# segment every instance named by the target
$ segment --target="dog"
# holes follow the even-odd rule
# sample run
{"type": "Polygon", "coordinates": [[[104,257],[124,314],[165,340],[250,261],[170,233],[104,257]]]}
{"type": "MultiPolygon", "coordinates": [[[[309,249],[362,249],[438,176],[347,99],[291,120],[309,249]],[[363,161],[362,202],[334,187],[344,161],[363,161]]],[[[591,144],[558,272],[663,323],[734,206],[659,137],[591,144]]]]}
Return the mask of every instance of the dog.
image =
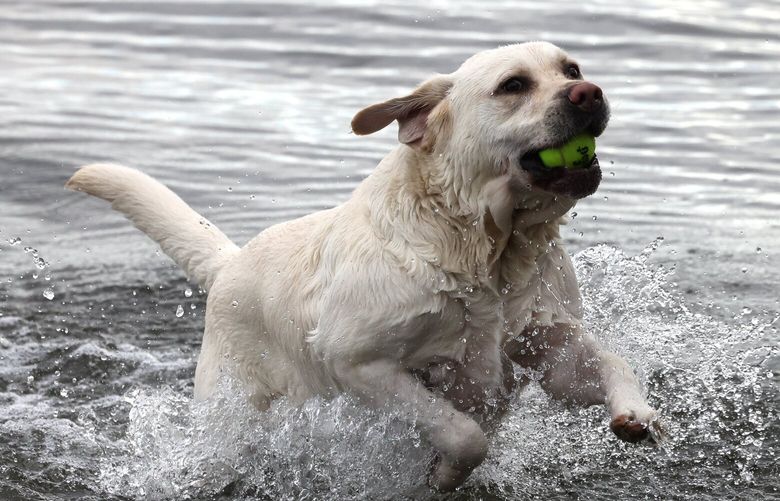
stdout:
{"type": "Polygon", "coordinates": [[[611,430],[624,441],[652,440],[657,412],[647,404],[635,375],[621,358],[604,350],[582,327],[582,306],[573,266],[561,243],[559,227],[577,200],[594,193],[602,177],[597,159],[581,170],[541,168],[538,151],[561,145],[582,132],[598,137],[607,127],[610,109],[601,88],[583,78],[578,64],[560,48],[542,41],[485,50],[467,59],[454,73],[435,75],[407,95],[369,106],[356,114],[351,125],[355,135],[370,134],[398,121],[398,144],[342,205],[267,228],[241,249],[162,184],[135,170],[118,165],[96,164],[82,167],[65,186],[107,200],[157,243],[190,277],[208,291],[204,338],[195,373],[195,399],[207,399],[215,390],[219,375],[231,363],[257,409],[267,409],[279,395],[298,403],[313,397],[349,393],[370,406],[396,409],[419,427],[437,454],[429,475],[430,486],[441,491],[455,490],[484,459],[489,446],[484,430],[502,414],[509,395],[526,381],[514,379],[512,363],[541,374],[541,386],[554,398],[584,405],[605,404],[611,418],[611,430]]]}

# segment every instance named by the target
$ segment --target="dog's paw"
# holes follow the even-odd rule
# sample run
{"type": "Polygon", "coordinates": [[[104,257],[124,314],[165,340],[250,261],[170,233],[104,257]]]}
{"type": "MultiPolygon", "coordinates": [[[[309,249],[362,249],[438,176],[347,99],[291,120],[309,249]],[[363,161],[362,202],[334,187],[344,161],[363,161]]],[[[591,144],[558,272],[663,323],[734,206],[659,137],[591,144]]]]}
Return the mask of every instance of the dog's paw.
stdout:
{"type": "Polygon", "coordinates": [[[618,415],[611,420],[610,427],[617,437],[624,441],[631,443],[643,442],[654,445],[659,444],[667,439],[668,435],[662,423],[655,416],[654,412],[650,418],[642,419],[638,419],[634,413],[626,413],[618,415]]]}
{"type": "Polygon", "coordinates": [[[436,453],[428,464],[428,486],[435,491],[441,493],[445,493],[454,491],[462,485],[468,477],[473,469],[473,467],[460,467],[443,460],[440,454],[436,453]]]}
{"type": "Polygon", "coordinates": [[[434,490],[440,492],[451,492],[463,484],[470,472],[469,468],[466,471],[456,468],[449,464],[445,464],[438,462],[429,474],[428,481],[430,487],[434,490]]]}
{"type": "Polygon", "coordinates": [[[626,442],[635,443],[648,439],[650,435],[648,424],[636,420],[634,416],[630,414],[621,414],[611,420],[610,427],[617,437],[626,442]]]}

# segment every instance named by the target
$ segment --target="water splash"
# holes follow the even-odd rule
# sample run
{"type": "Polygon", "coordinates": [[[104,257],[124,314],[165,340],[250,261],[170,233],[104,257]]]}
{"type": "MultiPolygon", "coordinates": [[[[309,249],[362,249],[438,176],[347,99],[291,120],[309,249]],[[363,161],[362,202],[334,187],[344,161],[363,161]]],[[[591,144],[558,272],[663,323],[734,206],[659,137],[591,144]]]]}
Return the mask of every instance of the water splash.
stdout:
{"type": "Polygon", "coordinates": [[[419,432],[393,415],[369,410],[344,397],[330,401],[312,400],[298,408],[281,399],[268,411],[260,413],[247,403],[247,399],[231,378],[223,378],[216,396],[206,402],[194,402],[188,397],[169,390],[145,392],[133,391],[126,398],[132,407],[126,438],[120,443],[122,452],[103,464],[99,480],[108,493],[153,499],[178,499],[207,494],[227,493],[238,498],[247,496],[285,500],[322,498],[343,499],[377,498],[387,493],[410,492],[425,482],[424,470],[430,453],[421,443],[419,432]]]}
{"type": "MultiPolygon", "coordinates": [[[[51,281],[50,263],[48,262],[42,257],[37,249],[29,245],[22,248],[23,252],[31,256],[35,268],[31,273],[32,279],[38,279],[41,271],[43,274],[45,281],[51,281]]],[[[17,236],[8,239],[8,244],[12,247],[20,246],[22,242],[22,238],[17,236]]],[[[53,288],[47,287],[42,294],[47,300],[52,300],[54,296],[53,288]]]]}
{"type": "MultiPolygon", "coordinates": [[[[585,320],[589,330],[614,351],[627,358],[647,389],[649,401],[658,408],[672,435],[661,449],[622,444],[608,430],[608,419],[603,408],[571,409],[549,399],[536,385],[515,396],[510,412],[492,440],[490,456],[462,489],[466,498],[488,494],[509,498],[566,498],[572,495],[601,497],[630,491],[638,498],[659,496],[686,499],[707,499],[703,492],[714,490],[720,497],[775,489],[768,479],[777,460],[778,440],[776,375],[768,365],[777,358],[777,318],[760,318],[751,312],[737,314],[729,323],[690,309],[671,281],[672,269],[649,263],[661,238],[633,258],[610,246],[596,246],[573,257],[585,301],[585,320]]],[[[342,499],[423,498],[435,497],[425,486],[425,470],[431,451],[415,429],[392,415],[363,408],[344,396],[332,401],[313,400],[298,408],[278,400],[270,411],[259,413],[249,406],[241,392],[229,381],[222,381],[219,396],[210,402],[194,403],[186,396],[171,390],[132,392],[126,397],[131,409],[126,437],[102,464],[100,483],[105,492],[147,498],[172,498],[221,494],[279,499],[336,498],[342,499]]]]}

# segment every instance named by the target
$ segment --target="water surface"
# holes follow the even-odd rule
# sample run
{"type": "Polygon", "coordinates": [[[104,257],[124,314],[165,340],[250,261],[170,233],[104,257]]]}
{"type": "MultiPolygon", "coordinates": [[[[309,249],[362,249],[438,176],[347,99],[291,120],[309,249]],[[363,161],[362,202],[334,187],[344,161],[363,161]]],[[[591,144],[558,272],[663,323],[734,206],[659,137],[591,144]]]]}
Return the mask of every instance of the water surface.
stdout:
{"type": "Polygon", "coordinates": [[[520,395],[494,443],[489,460],[475,472],[459,497],[526,499],[661,498],[666,499],[777,498],[779,289],[780,137],[780,7],[776,2],[594,1],[575,7],[568,2],[391,2],[54,1],[0,2],[0,459],[0,499],[243,498],[426,498],[432,495],[420,486],[429,452],[417,433],[390,415],[370,412],[345,399],[293,408],[281,402],[263,417],[246,408],[238,390],[225,380],[218,402],[195,406],[190,399],[206,301],[156,247],[100,201],[62,191],[63,183],[79,164],[108,160],[135,166],[163,181],[240,244],[272,224],[340,203],[395,143],[393,127],[367,138],[349,134],[350,117],[365,105],[402,94],[435,72],[450,72],[475,51],[517,41],[548,39],[569,51],[610,97],[614,119],[598,145],[606,177],[597,194],[579,203],[563,233],[583,283],[591,331],[637,367],[650,399],[668,419],[674,437],[662,450],[625,446],[610,436],[602,409],[570,410],[550,401],[535,387],[520,395]]]}

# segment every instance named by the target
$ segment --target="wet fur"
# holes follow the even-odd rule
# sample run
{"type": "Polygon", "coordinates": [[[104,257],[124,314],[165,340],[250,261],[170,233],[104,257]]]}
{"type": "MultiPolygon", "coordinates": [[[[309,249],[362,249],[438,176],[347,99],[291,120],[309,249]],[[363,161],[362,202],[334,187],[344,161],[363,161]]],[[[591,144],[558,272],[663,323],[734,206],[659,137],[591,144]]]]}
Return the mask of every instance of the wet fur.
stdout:
{"type": "Polygon", "coordinates": [[[418,424],[438,454],[429,482],[438,489],[449,490],[459,486],[487,454],[487,441],[479,423],[504,403],[514,383],[508,375],[509,359],[547,374],[542,384],[554,397],[608,405],[613,416],[628,416],[626,423],[647,423],[653,417],[629,368],[580,332],[581,306],[573,267],[559,240],[559,225],[576,200],[534,188],[528,175],[516,163],[525,152],[560,138],[558,127],[548,127],[550,117],[568,113],[560,94],[573,83],[561,71],[569,56],[550,44],[532,42],[478,53],[452,74],[436,76],[407,96],[370,106],[354,117],[353,128],[359,134],[371,133],[397,120],[400,143],[342,205],[266,229],[240,249],[201,223],[201,218],[161,184],[131,169],[108,165],[87,166],[76,173],[67,186],[108,200],[151,237],[193,278],[209,289],[204,339],[195,377],[195,398],[208,399],[227,363],[235,366],[255,405],[264,410],[281,394],[296,401],[348,392],[371,406],[396,408],[418,424]],[[492,93],[501,80],[515,71],[526,71],[536,82],[527,94],[514,100],[492,93]],[[546,351],[537,357],[527,357],[518,335],[536,331],[546,351]]]}

